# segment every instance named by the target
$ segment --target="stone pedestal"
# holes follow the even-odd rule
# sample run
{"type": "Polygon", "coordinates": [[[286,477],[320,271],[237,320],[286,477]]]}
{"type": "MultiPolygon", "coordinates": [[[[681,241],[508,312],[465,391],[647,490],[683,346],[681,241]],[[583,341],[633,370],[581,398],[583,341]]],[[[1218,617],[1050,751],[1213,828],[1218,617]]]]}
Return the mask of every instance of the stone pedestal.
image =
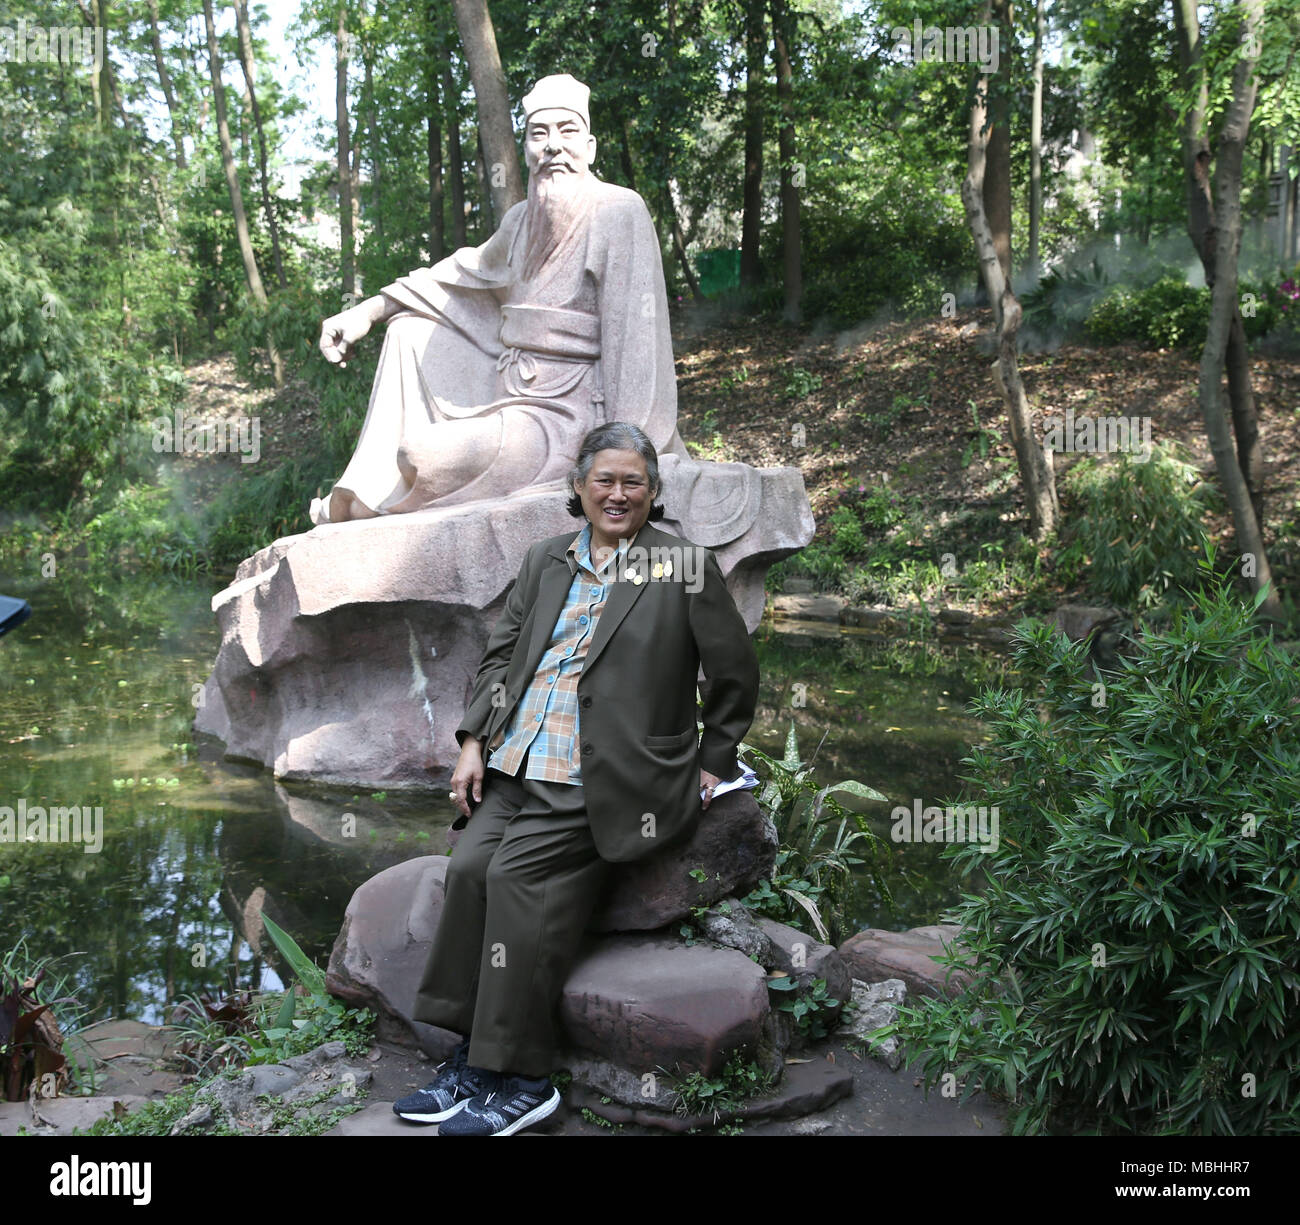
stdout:
{"type": "MultiPolygon", "coordinates": [[[[216,664],[203,689],[194,728],[224,740],[228,758],[265,765],[278,777],[357,787],[415,790],[445,787],[458,752],[455,737],[487,640],[527,548],[537,541],[582,527],[566,510],[567,489],[557,482],[502,499],[360,521],[329,524],[275,542],[241,564],[232,584],[212,599],[223,637],[216,664]]],[[[741,465],[689,464],[665,455],[661,468],[667,516],[657,526],[712,549],[751,633],[763,616],[765,570],[809,542],[815,529],[799,471],[793,468],[753,470],[741,465]],[[674,505],[689,508],[684,521],[671,519],[674,505]]]]}

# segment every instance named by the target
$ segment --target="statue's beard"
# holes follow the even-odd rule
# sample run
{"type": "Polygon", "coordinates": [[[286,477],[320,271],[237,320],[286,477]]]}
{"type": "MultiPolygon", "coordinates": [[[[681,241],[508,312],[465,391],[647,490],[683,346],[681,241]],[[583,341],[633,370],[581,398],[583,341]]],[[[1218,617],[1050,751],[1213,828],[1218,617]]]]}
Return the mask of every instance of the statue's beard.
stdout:
{"type": "Polygon", "coordinates": [[[523,280],[528,281],[535,279],[566,242],[581,232],[580,224],[589,213],[593,197],[592,189],[593,182],[591,174],[564,171],[553,174],[530,174],[527,188],[525,256],[522,271],[523,280]]]}

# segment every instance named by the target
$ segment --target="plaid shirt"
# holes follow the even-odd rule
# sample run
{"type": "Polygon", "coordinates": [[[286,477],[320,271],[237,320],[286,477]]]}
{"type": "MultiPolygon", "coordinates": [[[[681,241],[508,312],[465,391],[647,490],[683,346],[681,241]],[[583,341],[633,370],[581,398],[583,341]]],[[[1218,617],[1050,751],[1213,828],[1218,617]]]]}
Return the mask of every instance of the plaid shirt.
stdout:
{"type": "Polygon", "coordinates": [[[519,706],[503,732],[499,732],[485,765],[515,777],[526,753],[529,757],[525,777],[540,781],[580,785],[578,682],[600,614],[607,600],[613,574],[608,570],[617,555],[613,553],[597,571],[590,555],[591,527],[589,522],[566,550],[573,579],[550,640],[519,706]]]}

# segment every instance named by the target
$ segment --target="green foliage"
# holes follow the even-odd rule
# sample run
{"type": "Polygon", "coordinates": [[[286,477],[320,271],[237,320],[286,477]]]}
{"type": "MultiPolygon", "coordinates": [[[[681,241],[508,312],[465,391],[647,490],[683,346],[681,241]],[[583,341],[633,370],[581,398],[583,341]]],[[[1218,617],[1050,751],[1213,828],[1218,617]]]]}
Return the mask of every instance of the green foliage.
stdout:
{"type": "Polygon", "coordinates": [[[47,981],[52,959],[42,958],[32,964],[25,946],[25,937],[20,937],[16,945],[6,952],[0,964],[0,1101],[24,1101],[35,1084],[38,1094],[46,1085],[45,1077],[61,1078],[67,1073],[76,1087],[80,1088],[81,1068],[69,1064],[55,1035],[65,1036],[78,1025],[83,1010],[76,999],[64,994],[67,982],[61,977],[47,981]]]}
{"type": "MultiPolygon", "coordinates": [[[[1204,345],[1210,312],[1211,292],[1207,287],[1193,288],[1177,277],[1165,276],[1149,286],[1133,290],[1123,287],[1117,288],[1095,305],[1087,316],[1085,328],[1090,338],[1104,345],[1132,341],[1149,348],[1179,349],[1199,348],[1204,345]]],[[[1274,287],[1242,281],[1239,285],[1239,296],[1244,303],[1243,324],[1248,339],[1255,340],[1271,331],[1282,317],[1279,295],[1274,287]]]]}
{"type": "Polygon", "coordinates": [[[225,1000],[189,999],[185,1008],[190,1018],[176,1030],[185,1037],[177,1051],[201,1077],[229,1064],[278,1063],[330,1041],[343,1041],[349,1054],[362,1055],[369,1049],[375,1016],[370,1010],[350,1008],[327,993],[323,972],[315,966],[288,933],[263,914],[267,934],[300,981],[302,996],[293,988],[254,999],[246,993],[225,1000]]]}
{"type": "MultiPolygon", "coordinates": [[[[733,1113],[749,1099],[767,1092],[772,1086],[772,1079],[754,1061],[746,1059],[744,1051],[736,1049],[729,1057],[720,1075],[711,1077],[697,1071],[672,1078],[675,1095],[674,1112],[682,1117],[707,1116],[715,1126],[723,1114],[733,1113]]],[[[666,1069],[658,1068],[666,1075],[673,1076],[666,1069]]]]}
{"type": "Polygon", "coordinates": [[[822,197],[814,195],[804,214],[804,261],[808,270],[803,311],[808,318],[826,317],[836,326],[848,326],[868,320],[884,310],[908,317],[938,314],[944,293],[964,283],[968,276],[969,242],[956,192],[921,190],[905,181],[906,173],[927,174],[919,168],[884,167],[876,178],[856,167],[839,166],[838,190],[822,204],[822,197]]]}
{"type": "Polygon", "coordinates": [[[1253,630],[1259,597],[1244,605],[1214,573],[1212,556],[1201,564],[1205,588],[1165,633],[1146,632],[1098,702],[1085,645],[1070,643],[1044,623],[1023,622],[1016,632],[1015,664],[1042,686],[1038,699],[1020,690],[988,689],[970,707],[989,727],[992,739],[967,757],[970,802],[1000,807],[1002,837],[993,853],[957,843],[944,854],[964,876],[978,869],[986,885],[956,908],[966,948],[946,962],[976,969],[971,986],[953,1000],[923,1000],[901,1010],[899,1023],[876,1035],[898,1034],[931,1087],[945,1074],[1008,1098],[1015,1133],[1091,1130],[1146,1134],[1300,1134],[1300,1032],[1289,1022],[1300,981],[1300,754],[1293,731],[1300,679],[1295,661],[1253,630]]]}
{"type": "Polygon", "coordinates": [[[1148,461],[1141,464],[1124,452],[1107,462],[1087,456],[1074,466],[1061,486],[1068,499],[1059,565],[1066,580],[1083,579],[1091,591],[1123,607],[1151,608],[1195,583],[1203,518],[1214,503],[1213,491],[1202,482],[1198,470],[1180,457],[1176,447],[1155,445],[1148,461]]]}
{"type": "Polygon", "coordinates": [[[789,373],[785,388],[785,394],[787,398],[799,400],[803,399],[821,387],[823,378],[795,365],[789,373]]]}
{"type": "Polygon", "coordinates": [[[838,945],[846,935],[842,911],[852,868],[864,865],[884,900],[893,901],[884,875],[889,855],[862,815],[848,810],[835,797],[836,793],[868,800],[887,801],[877,790],[851,779],[821,787],[814,781],[812,763],[800,759],[794,720],[790,723],[783,759],[776,760],[748,743],[740,745],[740,754],[757,762],[765,776],[757,793],[757,802],[773,821],[778,833],[778,849],[773,879],[762,882],[742,900],[752,910],[800,928],[810,920],[820,940],[838,945]]]}
{"type": "Polygon", "coordinates": [[[790,994],[790,998],[782,1000],[777,1006],[778,1010],[790,1013],[794,1019],[797,1032],[807,1039],[824,1039],[829,1033],[825,1016],[839,1008],[840,1000],[827,996],[827,984],[825,979],[816,979],[806,988],[801,990],[797,980],[789,977],[773,977],[768,980],[769,990],[790,994]]]}
{"type": "Polygon", "coordinates": [[[1097,303],[1111,287],[1111,276],[1096,256],[1086,263],[1068,264],[1049,272],[1021,298],[1024,330],[1050,340],[1062,340],[1077,336],[1097,303]]]}

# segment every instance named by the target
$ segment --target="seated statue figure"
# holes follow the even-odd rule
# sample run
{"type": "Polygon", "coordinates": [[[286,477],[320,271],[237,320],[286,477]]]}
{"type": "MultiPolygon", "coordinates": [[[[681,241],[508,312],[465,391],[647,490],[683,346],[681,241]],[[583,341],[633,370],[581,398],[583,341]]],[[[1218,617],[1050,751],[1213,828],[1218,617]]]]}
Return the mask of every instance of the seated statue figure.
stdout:
{"type": "Polygon", "coordinates": [[[369,518],[498,497],[565,478],[587,430],[616,419],[640,426],[660,452],[688,458],[676,429],[676,385],[660,246],[648,209],[637,193],[599,180],[590,171],[597,147],[589,123],[589,89],[566,73],[542,78],[524,99],[528,196],[507,211],[497,232],[479,248],[463,248],[429,268],[420,268],[324,323],[319,345],[326,359],[339,364],[376,322],[388,324],[364,424],[352,459],[326,499],[314,499],[310,516],[316,524],[369,518]]]}

